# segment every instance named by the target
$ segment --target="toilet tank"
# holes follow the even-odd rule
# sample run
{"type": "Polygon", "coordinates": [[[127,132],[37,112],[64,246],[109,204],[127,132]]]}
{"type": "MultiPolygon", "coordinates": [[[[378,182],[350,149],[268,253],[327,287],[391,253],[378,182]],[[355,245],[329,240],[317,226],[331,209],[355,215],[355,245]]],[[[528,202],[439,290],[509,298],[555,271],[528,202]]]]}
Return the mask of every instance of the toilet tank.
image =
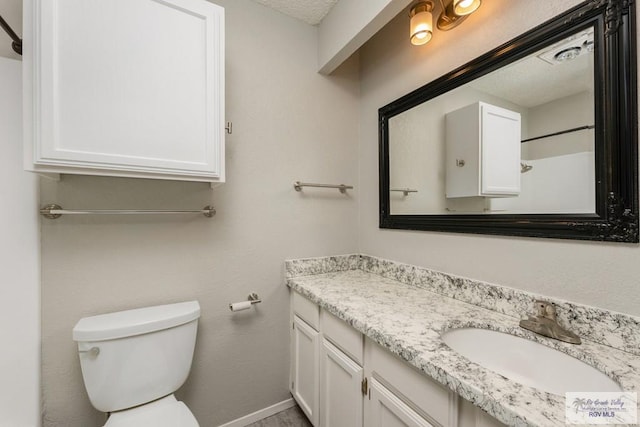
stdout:
{"type": "Polygon", "coordinates": [[[140,405],[171,394],[184,384],[190,370],[194,351],[200,307],[197,301],[186,302],[124,311],[83,318],[73,328],[73,338],[77,343],[84,384],[91,402],[96,409],[105,412],[112,412],[140,405]]]}

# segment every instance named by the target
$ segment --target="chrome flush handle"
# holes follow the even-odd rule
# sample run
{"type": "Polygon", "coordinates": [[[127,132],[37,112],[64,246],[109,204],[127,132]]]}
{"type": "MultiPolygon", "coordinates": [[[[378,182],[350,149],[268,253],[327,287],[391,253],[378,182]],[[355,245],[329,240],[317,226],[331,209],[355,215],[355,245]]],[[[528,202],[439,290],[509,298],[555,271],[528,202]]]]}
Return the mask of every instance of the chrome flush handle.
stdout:
{"type": "Polygon", "coordinates": [[[78,353],[83,354],[83,353],[86,354],[91,357],[97,357],[100,353],[100,348],[98,347],[91,347],[90,349],[84,350],[78,350],[78,353]]]}

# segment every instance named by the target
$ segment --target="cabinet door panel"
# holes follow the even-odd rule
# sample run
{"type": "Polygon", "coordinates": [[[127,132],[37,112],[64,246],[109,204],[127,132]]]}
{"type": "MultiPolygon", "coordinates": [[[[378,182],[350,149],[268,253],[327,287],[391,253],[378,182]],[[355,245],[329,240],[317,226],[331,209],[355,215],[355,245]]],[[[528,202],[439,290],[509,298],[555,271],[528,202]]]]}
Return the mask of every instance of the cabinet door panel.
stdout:
{"type": "Polygon", "coordinates": [[[482,194],[495,195],[506,194],[516,195],[520,192],[521,130],[520,114],[487,104],[481,104],[482,114],[482,188],[482,194]]]}
{"type": "Polygon", "coordinates": [[[293,342],[293,348],[292,361],[293,365],[292,374],[292,395],[314,426],[318,426],[319,388],[319,361],[318,357],[319,353],[319,333],[312,328],[299,318],[294,315],[293,342]]]}
{"type": "Polygon", "coordinates": [[[322,335],[349,357],[349,358],[361,366],[363,363],[363,357],[364,343],[363,336],[360,332],[337,317],[322,308],[320,317],[322,335]]]}
{"type": "Polygon", "coordinates": [[[323,339],[321,354],[320,407],[320,425],[324,427],[353,427],[362,425],[362,394],[361,387],[363,376],[363,369],[327,340],[323,339]]]}
{"type": "Polygon", "coordinates": [[[433,420],[434,424],[450,427],[456,426],[457,422],[455,414],[457,410],[457,398],[455,394],[440,384],[422,374],[410,365],[369,339],[367,339],[365,345],[365,376],[377,378],[379,383],[385,383],[387,388],[396,395],[402,395],[402,399],[419,409],[423,414],[423,418],[433,420]]]}
{"type": "Polygon", "coordinates": [[[369,398],[367,401],[367,419],[365,427],[435,427],[427,421],[374,378],[370,380],[369,398]]]}
{"type": "Polygon", "coordinates": [[[505,425],[493,417],[489,415],[476,406],[464,399],[460,398],[459,401],[457,427],[505,427],[505,425]]]}
{"type": "Polygon", "coordinates": [[[35,164],[117,170],[152,171],[161,170],[177,174],[194,174],[222,178],[224,99],[224,9],[204,1],[190,0],[28,0],[35,3],[38,14],[34,24],[38,37],[34,41],[39,55],[34,58],[34,147],[35,164]]]}

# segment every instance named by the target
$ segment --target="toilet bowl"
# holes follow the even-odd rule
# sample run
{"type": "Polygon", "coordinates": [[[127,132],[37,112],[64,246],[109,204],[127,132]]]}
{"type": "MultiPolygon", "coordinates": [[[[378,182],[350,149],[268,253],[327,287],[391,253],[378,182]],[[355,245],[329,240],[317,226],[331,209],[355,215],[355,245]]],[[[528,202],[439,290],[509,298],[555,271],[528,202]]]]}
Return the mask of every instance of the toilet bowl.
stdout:
{"type": "Polygon", "coordinates": [[[105,427],[199,427],[198,422],[184,403],[177,400],[173,393],[183,385],[190,371],[195,344],[200,307],[197,301],[186,302],[124,311],[83,318],[73,328],[73,338],[77,343],[84,384],[92,405],[97,409],[110,415],[105,427]]]}
{"type": "Polygon", "coordinates": [[[195,418],[184,403],[177,400],[173,394],[150,403],[130,409],[119,411],[112,413],[104,427],[159,426],[200,427],[195,418]]]}

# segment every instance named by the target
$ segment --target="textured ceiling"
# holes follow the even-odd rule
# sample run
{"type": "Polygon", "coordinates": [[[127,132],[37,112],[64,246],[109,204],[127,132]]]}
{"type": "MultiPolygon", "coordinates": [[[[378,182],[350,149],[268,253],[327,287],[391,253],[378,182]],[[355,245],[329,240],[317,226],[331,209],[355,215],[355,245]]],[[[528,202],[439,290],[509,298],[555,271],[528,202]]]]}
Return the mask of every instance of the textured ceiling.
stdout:
{"type": "Polygon", "coordinates": [[[521,106],[529,108],[538,106],[560,98],[586,91],[594,91],[594,85],[593,54],[584,54],[573,60],[560,63],[553,65],[539,57],[548,51],[555,53],[563,48],[566,42],[576,38],[572,36],[563,41],[544,49],[506,67],[497,70],[469,83],[469,86],[486,93],[493,95],[521,106]]]}
{"type": "Polygon", "coordinates": [[[337,2],[339,0],[254,0],[256,2],[277,10],[285,14],[301,20],[312,25],[317,25],[337,2]]]}
{"type": "MultiPolygon", "coordinates": [[[[253,0],[256,2],[277,10],[285,14],[301,20],[312,25],[317,25],[335,4],[339,0],[253,0]]],[[[0,0],[0,14],[20,37],[22,37],[22,0],[0,0]]],[[[20,56],[15,53],[11,48],[11,40],[1,28],[0,30],[0,56],[20,59],[20,56]]]]}

